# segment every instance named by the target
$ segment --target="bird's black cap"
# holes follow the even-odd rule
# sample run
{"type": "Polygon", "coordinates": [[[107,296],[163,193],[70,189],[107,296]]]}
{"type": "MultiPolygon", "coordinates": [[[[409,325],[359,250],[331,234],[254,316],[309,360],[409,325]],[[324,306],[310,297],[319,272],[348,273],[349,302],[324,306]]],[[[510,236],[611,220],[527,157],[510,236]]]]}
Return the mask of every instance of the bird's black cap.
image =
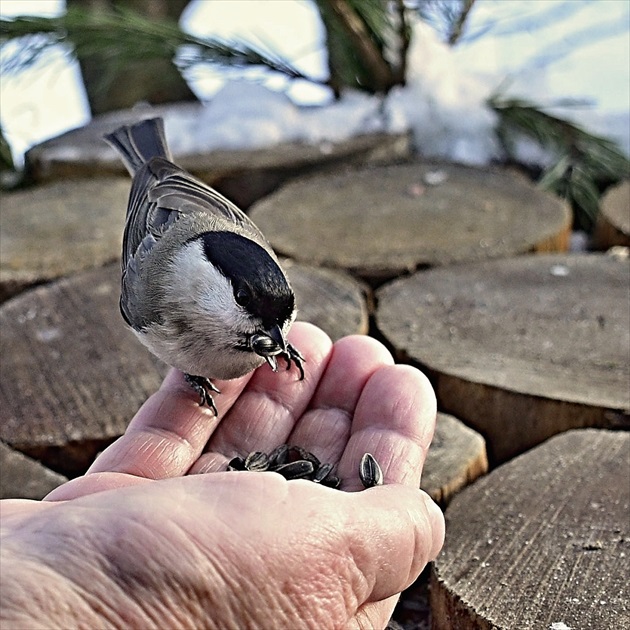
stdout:
{"type": "Polygon", "coordinates": [[[291,317],[295,306],[295,298],[284,273],[277,263],[264,248],[245,236],[228,231],[206,232],[200,236],[206,258],[232,282],[236,301],[251,314],[261,319],[265,328],[270,328],[277,324],[281,326],[291,317]]]}

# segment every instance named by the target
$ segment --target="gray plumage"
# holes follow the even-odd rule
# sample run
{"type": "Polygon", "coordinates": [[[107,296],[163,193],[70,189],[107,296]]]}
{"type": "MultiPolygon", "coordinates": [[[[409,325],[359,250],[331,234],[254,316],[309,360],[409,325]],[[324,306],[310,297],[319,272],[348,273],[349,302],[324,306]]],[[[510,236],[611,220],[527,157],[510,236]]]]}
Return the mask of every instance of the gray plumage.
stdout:
{"type": "Polygon", "coordinates": [[[128,204],[123,239],[120,307],[123,317],[145,345],[161,359],[187,373],[212,378],[234,378],[250,371],[266,360],[275,368],[275,356],[284,356],[290,366],[294,360],[302,372],[299,352],[283,341],[296,314],[293,293],[270,245],[257,227],[242,211],[220,194],[173,163],[166,143],[162,119],[151,119],[129,126],[123,126],[104,138],[118,151],[133,178],[128,204]]]}
{"type": "Polygon", "coordinates": [[[173,163],[165,139],[163,122],[160,118],[145,120],[133,126],[124,126],[104,137],[118,151],[133,179],[126,216],[122,254],[122,288],[120,306],[125,319],[135,330],[141,330],[155,321],[157,315],[153,302],[160,298],[158,285],[145,295],[145,287],[137,285],[140,269],[146,267],[147,276],[161,275],[164,264],[172,260],[173,254],[190,239],[191,235],[207,231],[232,230],[239,228],[243,235],[260,244],[275,261],[274,252],[262,233],[240,209],[220,194],[173,163]],[[159,254],[149,258],[147,254],[158,245],[159,254]],[[170,235],[167,241],[161,240],[168,229],[170,235]]]}

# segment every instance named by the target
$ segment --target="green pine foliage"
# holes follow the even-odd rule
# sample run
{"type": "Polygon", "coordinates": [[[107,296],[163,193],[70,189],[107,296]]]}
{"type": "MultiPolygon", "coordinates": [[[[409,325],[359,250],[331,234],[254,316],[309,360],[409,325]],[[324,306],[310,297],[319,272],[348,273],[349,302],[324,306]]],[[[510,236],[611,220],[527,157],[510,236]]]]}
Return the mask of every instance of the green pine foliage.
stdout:
{"type": "Polygon", "coordinates": [[[131,9],[121,9],[114,11],[93,11],[71,6],[65,15],[53,18],[24,16],[13,19],[0,19],[0,44],[19,38],[17,46],[3,52],[0,69],[5,74],[15,73],[32,65],[40,59],[43,52],[58,44],[62,44],[67,52],[83,60],[94,55],[107,56],[113,67],[122,66],[132,61],[154,58],[164,58],[174,61],[182,72],[197,64],[208,63],[237,67],[260,65],[282,73],[291,78],[300,78],[316,82],[315,78],[306,76],[291,64],[272,52],[261,47],[241,42],[196,37],[183,31],[175,21],[150,19],[131,9]]]}
{"type": "Polygon", "coordinates": [[[592,231],[597,214],[601,192],[610,185],[630,176],[630,162],[613,141],[588,132],[575,124],[546,112],[534,104],[522,100],[494,98],[489,103],[499,115],[499,126],[497,132],[504,148],[509,156],[515,157],[515,143],[519,137],[525,136],[533,140],[550,153],[553,159],[552,164],[544,170],[538,182],[541,187],[554,192],[570,202],[575,212],[576,228],[592,231]]]}

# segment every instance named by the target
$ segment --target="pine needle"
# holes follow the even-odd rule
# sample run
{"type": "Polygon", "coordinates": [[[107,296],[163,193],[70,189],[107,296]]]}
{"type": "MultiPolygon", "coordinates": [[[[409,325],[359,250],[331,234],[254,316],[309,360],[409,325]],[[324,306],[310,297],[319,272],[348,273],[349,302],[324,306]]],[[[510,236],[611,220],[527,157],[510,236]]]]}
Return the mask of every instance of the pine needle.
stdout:
{"type": "Polygon", "coordinates": [[[151,58],[166,58],[172,60],[183,71],[197,64],[211,63],[234,67],[260,65],[294,79],[302,79],[321,84],[320,80],[307,76],[289,62],[266,50],[248,43],[209,38],[200,38],[184,32],[175,21],[149,19],[134,11],[127,9],[112,11],[91,11],[76,7],[70,7],[65,15],[53,18],[24,16],[13,19],[0,19],[0,43],[4,44],[12,40],[18,44],[10,48],[4,46],[0,69],[4,74],[16,73],[32,65],[41,59],[43,53],[55,45],[62,44],[67,53],[75,55],[80,59],[103,55],[119,64],[151,58]]]}
{"type": "Polygon", "coordinates": [[[538,183],[543,189],[550,190],[567,199],[574,208],[577,226],[588,231],[592,230],[598,212],[600,192],[606,187],[630,176],[630,162],[613,141],[588,132],[576,124],[552,115],[532,103],[517,99],[500,100],[496,95],[490,101],[490,105],[500,116],[498,135],[508,155],[516,160],[515,143],[521,134],[534,140],[553,156],[553,164],[544,171],[538,183]]]}

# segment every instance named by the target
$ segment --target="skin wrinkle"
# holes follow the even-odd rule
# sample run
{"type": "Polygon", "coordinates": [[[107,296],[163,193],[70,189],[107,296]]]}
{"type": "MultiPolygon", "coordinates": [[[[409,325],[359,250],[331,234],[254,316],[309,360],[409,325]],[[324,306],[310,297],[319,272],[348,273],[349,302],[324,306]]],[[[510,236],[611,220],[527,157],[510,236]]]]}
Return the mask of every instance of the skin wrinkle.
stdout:
{"type": "Polygon", "coordinates": [[[302,421],[298,427],[292,431],[287,442],[307,447],[323,461],[337,461],[341,454],[340,444],[346,444],[351,428],[352,418],[348,412],[334,407],[326,409],[321,408],[311,409],[304,414],[302,421]]]}
{"type": "MultiPolygon", "coordinates": [[[[55,571],[48,566],[40,564],[37,559],[31,560],[27,552],[14,554],[5,542],[0,550],[0,556],[3,568],[3,588],[1,592],[0,620],[2,620],[2,627],[11,620],[16,621],[15,616],[16,611],[28,610],[29,605],[35,604],[35,609],[40,617],[47,618],[54,618],[61,613],[66,614],[71,610],[71,603],[62,597],[59,601],[54,595],[59,592],[54,580],[51,576],[55,571]],[[21,574],[28,574],[30,578],[35,577],[31,588],[27,591],[20,587],[21,583],[21,574]],[[6,567],[18,567],[10,575],[5,574],[6,567]],[[13,618],[8,617],[9,613],[13,613],[13,618]],[[19,566],[15,561],[19,556],[19,566]]],[[[14,628],[21,628],[32,627],[43,628],[45,625],[35,625],[34,620],[30,619],[28,624],[10,626],[14,628]]],[[[83,602],[74,597],[72,603],[83,608],[83,602]]]]}
{"type": "Polygon", "coordinates": [[[257,439],[259,435],[269,433],[261,423],[273,424],[276,431],[279,426],[293,426],[293,415],[285,405],[279,405],[279,410],[275,407],[277,403],[260,391],[250,393],[239,410],[239,414],[245,413],[253,420],[245,426],[241,423],[234,426],[229,417],[225,419],[224,430],[219,441],[211,439],[209,445],[211,449],[226,452],[232,451],[243,454],[239,444],[249,444],[253,445],[261,442],[257,439]]]}
{"type": "MultiPolygon", "coordinates": [[[[377,436],[373,436],[369,441],[374,444],[374,450],[380,453],[379,462],[384,474],[385,483],[387,483],[387,474],[390,469],[400,469],[402,464],[407,461],[417,461],[418,457],[413,452],[420,452],[423,463],[426,456],[426,450],[420,447],[414,440],[410,439],[403,442],[398,438],[399,432],[393,429],[383,429],[377,436]],[[383,444],[387,448],[382,448],[383,444]]],[[[402,479],[397,479],[398,482],[407,482],[413,478],[413,484],[419,487],[421,476],[415,468],[402,467],[408,472],[402,479]]],[[[358,448],[352,450],[360,458],[365,451],[363,447],[365,443],[361,438],[363,433],[369,431],[365,429],[355,434],[358,448]]]]}
{"type": "MultiPolygon", "coordinates": [[[[191,440],[198,433],[203,434],[205,431],[200,422],[200,415],[207,416],[208,420],[212,420],[217,421],[212,411],[206,408],[199,408],[197,395],[192,389],[187,382],[182,379],[178,379],[175,383],[170,383],[170,389],[178,394],[190,399],[195,405],[190,405],[189,408],[188,418],[183,418],[181,412],[178,415],[178,421],[175,426],[170,420],[171,413],[164,413],[169,412],[172,405],[172,400],[166,396],[168,390],[165,389],[164,395],[160,399],[154,417],[155,418],[165,419],[169,427],[166,431],[167,435],[173,435],[186,440],[192,443],[191,440]],[[173,429],[177,429],[177,434],[173,429]]],[[[155,427],[155,425],[144,425],[146,428],[155,427]]],[[[131,427],[135,426],[132,420],[131,427]]]]}
{"type": "MultiPolygon", "coordinates": [[[[60,540],[65,548],[61,562],[57,556],[52,563],[48,557],[49,546],[46,541],[50,536],[45,524],[40,529],[22,530],[21,535],[30,534],[30,540],[21,551],[20,562],[29,556],[41,566],[45,566],[62,580],[62,588],[50,577],[35,584],[50,584],[55,586],[43,597],[38,609],[46,613],[46,618],[56,619],[55,611],[59,616],[71,615],[76,623],[72,626],[79,628],[90,628],[95,626],[88,618],[88,610],[93,611],[96,620],[102,615],[113,623],[118,617],[117,613],[106,603],[111,594],[109,588],[101,588],[102,598],[85,587],[85,576],[91,573],[97,578],[88,585],[92,589],[101,585],[99,579],[107,575],[102,573],[98,554],[77,554],[74,549],[73,527],[81,527],[81,509],[70,520],[69,527],[55,530],[52,540],[58,554],[60,540]],[[73,594],[72,599],[74,606],[69,606],[63,591],[65,587],[73,594]],[[63,602],[57,611],[55,605],[58,601],[63,602]],[[75,578],[74,572],[81,578],[75,578]]],[[[99,542],[92,536],[94,543],[99,542]]]]}
{"type": "MultiPolygon", "coordinates": [[[[262,594],[270,610],[282,610],[289,619],[289,612],[293,612],[293,623],[297,624],[300,620],[295,616],[296,612],[291,603],[282,600],[272,587],[274,581],[268,579],[269,566],[267,556],[274,557],[275,551],[267,540],[266,547],[261,547],[258,540],[254,535],[250,538],[242,536],[233,541],[230,535],[233,531],[232,523],[223,519],[223,514],[217,510],[216,517],[219,521],[219,526],[227,530],[225,536],[213,526],[213,540],[209,555],[212,559],[212,565],[215,572],[220,578],[225,590],[218,599],[220,603],[227,604],[233,618],[238,619],[242,617],[243,612],[255,611],[257,602],[262,594]],[[223,571],[222,558],[227,559],[236,557],[247,558],[247,565],[235,572],[228,562],[225,566],[230,567],[232,571],[223,571]],[[248,597],[253,589],[255,593],[255,597],[248,597]],[[247,581],[242,581],[247,575],[247,581]]],[[[268,511],[281,510],[289,490],[286,480],[279,478],[277,482],[283,485],[285,492],[275,504],[264,504],[264,513],[247,515],[255,531],[257,522],[265,518],[268,511]]],[[[248,480],[256,482],[256,475],[262,481],[261,475],[266,476],[272,473],[248,473],[248,480]]],[[[198,539],[193,531],[190,535],[197,540],[200,546],[208,548],[207,541],[198,539]]],[[[255,615],[247,627],[256,628],[255,615]]],[[[280,539],[280,550],[286,546],[286,541],[280,539]]],[[[235,623],[234,630],[239,630],[244,626],[235,623]]]]}
{"type": "Polygon", "coordinates": [[[111,551],[103,545],[103,558],[118,558],[121,554],[120,546],[125,545],[128,539],[142,540],[143,546],[131,546],[126,553],[122,554],[128,561],[120,571],[115,561],[103,565],[103,571],[119,589],[124,597],[131,600],[153,624],[155,628],[168,627],[167,618],[184,620],[189,618],[189,612],[202,619],[201,611],[205,609],[202,602],[209,599],[209,586],[212,582],[207,579],[212,567],[205,555],[189,541],[194,539],[189,530],[182,528],[177,522],[169,521],[166,536],[162,536],[164,545],[156,538],[156,532],[150,529],[147,519],[148,515],[142,512],[137,520],[118,523],[121,532],[120,539],[111,551]],[[184,566],[190,565],[199,567],[198,582],[184,581],[185,574],[173,573],[173,568],[180,564],[184,566]],[[159,584],[166,585],[170,588],[157,600],[153,594],[159,591],[153,587],[159,584]],[[167,549],[167,553],[155,559],[151,553],[154,548],[167,549]],[[136,537],[132,535],[135,528],[141,528],[141,535],[136,537]],[[182,611],[182,601],[188,605],[182,611]],[[135,557],[140,558],[140,562],[135,561],[135,557]],[[135,569],[138,565],[143,569],[135,569]]]}
{"type": "Polygon", "coordinates": [[[316,523],[310,540],[302,542],[298,552],[308,560],[309,571],[302,581],[287,583],[286,592],[290,600],[296,601],[295,610],[316,610],[323,616],[305,627],[316,629],[340,626],[329,626],[331,619],[336,618],[345,622],[351,617],[351,611],[357,607],[356,592],[364,592],[353,586],[358,581],[365,587],[364,580],[353,558],[348,552],[350,546],[344,535],[340,536],[336,526],[327,526],[324,520],[316,523]],[[315,593],[319,594],[317,598],[317,605],[309,605],[315,593]],[[322,593],[328,593],[327,604],[322,604],[322,593]],[[322,588],[313,588],[313,583],[322,583],[322,588]],[[330,540],[335,541],[331,549],[330,540]]]}
{"type": "MultiPolygon", "coordinates": [[[[189,461],[197,453],[198,449],[185,437],[163,429],[155,427],[146,427],[145,432],[152,436],[160,438],[154,445],[154,451],[157,452],[169,453],[169,459],[172,461],[189,461]],[[171,445],[174,440],[177,442],[175,446],[171,445]]],[[[164,470],[173,469],[168,460],[160,463],[163,463],[164,470]]],[[[148,474],[143,476],[154,478],[161,478],[148,474]]],[[[161,461],[163,458],[156,458],[161,461]]]]}

